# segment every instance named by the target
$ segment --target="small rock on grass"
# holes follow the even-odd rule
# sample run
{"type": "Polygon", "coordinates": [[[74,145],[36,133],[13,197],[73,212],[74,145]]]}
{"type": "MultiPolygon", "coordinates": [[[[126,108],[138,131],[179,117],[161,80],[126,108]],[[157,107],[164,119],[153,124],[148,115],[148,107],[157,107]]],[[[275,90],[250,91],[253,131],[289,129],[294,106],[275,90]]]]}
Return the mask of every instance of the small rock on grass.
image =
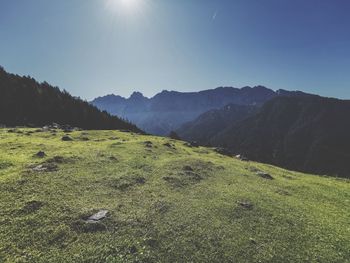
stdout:
{"type": "Polygon", "coordinates": [[[265,179],[272,180],[274,179],[271,175],[265,172],[259,171],[258,170],[257,175],[265,179]]]}
{"type": "Polygon", "coordinates": [[[72,141],[73,140],[70,136],[66,135],[62,137],[62,141],[72,141]]]}
{"type": "Polygon", "coordinates": [[[240,160],[243,161],[248,161],[250,160],[246,157],[240,154],[238,155],[235,156],[235,157],[240,160]]]}
{"type": "Polygon", "coordinates": [[[152,148],[153,147],[153,143],[150,141],[145,141],[144,143],[145,147],[150,148],[152,148]]]}
{"type": "Polygon", "coordinates": [[[199,147],[199,145],[196,141],[192,141],[190,142],[184,143],[184,145],[191,148],[194,147],[199,147]]]}
{"type": "Polygon", "coordinates": [[[175,150],[176,149],[174,145],[173,145],[168,142],[166,143],[163,144],[163,145],[171,149],[175,150]]]}
{"type": "Polygon", "coordinates": [[[98,222],[103,219],[106,218],[106,217],[109,212],[108,210],[101,210],[96,213],[90,216],[86,221],[86,222],[90,223],[94,223],[98,222]]]}
{"type": "Polygon", "coordinates": [[[252,238],[249,238],[250,242],[253,244],[257,244],[256,240],[252,238]]]}
{"type": "Polygon", "coordinates": [[[36,172],[51,172],[56,171],[58,170],[58,166],[52,163],[46,163],[39,165],[33,168],[32,170],[36,172]]]}
{"type": "Polygon", "coordinates": [[[41,158],[45,157],[46,155],[44,151],[40,151],[36,153],[35,156],[41,158]]]}
{"type": "Polygon", "coordinates": [[[118,161],[118,157],[117,159],[115,156],[111,156],[108,158],[112,161],[118,161]]]}

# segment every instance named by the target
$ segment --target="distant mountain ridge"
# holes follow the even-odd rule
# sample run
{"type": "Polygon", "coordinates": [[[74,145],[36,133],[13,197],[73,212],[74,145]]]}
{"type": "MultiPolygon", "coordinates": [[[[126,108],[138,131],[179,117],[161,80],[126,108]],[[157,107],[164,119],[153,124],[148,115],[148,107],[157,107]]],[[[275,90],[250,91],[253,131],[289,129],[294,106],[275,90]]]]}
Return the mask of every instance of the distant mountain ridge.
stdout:
{"type": "Polygon", "coordinates": [[[91,104],[114,115],[127,119],[135,124],[147,132],[157,135],[168,135],[170,131],[178,129],[184,124],[195,119],[205,112],[215,109],[219,109],[229,104],[261,106],[267,101],[277,96],[298,94],[302,92],[294,92],[282,90],[274,91],[262,86],[244,87],[240,89],[231,87],[221,87],[214,89],[195,92],[185,92],[167,91],[165,90],[151,98],[144,97],[140,92],[134,92],[129,98],[125,98],[115,95],[109,95],[94,99],[91,104]]]}
{"type": "Polygon", "coordinates": [[[102,112],[87,102],[72,96],[67,91],[60,91],[60,89],[52,86],[46,82],[40,84],[34,79],[30,77],[24,77],[8,73],[0,66],[0,124],[10,126],[24,126],[28,125],[35,126],[41,126],[53,123],[66,124],[86,129],[123,129],[138,132],[143,132],[135,126],[117,117],[111,115],[106,112],[102,112]]]}
{"type": "Polygon", "coordinates": [[[194,121],[184,125],[176,132],[186,140],[195,140],[204,145],[210,145],[224,148],[234,154],[241,154],[252,160],[276,165],[290,169],[311,173],[333,175],[350,178],[350,101],[314,96],[283,96],[274,98],[263,105],[254,112],[249,112],[249,108],[241,109],[238,116],[239,108],[230,111],[227,107],[220,110],[207,112],[194,121]]]}
{"type": "Polygon", "coordinates": [[[210,141],[213,137],[232,125],[237,123],[253,115],[258,111],[259,107],[251,105],[242,105],[230,104],[220,109],[211,110],[202,114],[196,119],[181,126],[176,132],[182,139],[189,141],[194,141],[202,145],[210,145],[210,141]]]}

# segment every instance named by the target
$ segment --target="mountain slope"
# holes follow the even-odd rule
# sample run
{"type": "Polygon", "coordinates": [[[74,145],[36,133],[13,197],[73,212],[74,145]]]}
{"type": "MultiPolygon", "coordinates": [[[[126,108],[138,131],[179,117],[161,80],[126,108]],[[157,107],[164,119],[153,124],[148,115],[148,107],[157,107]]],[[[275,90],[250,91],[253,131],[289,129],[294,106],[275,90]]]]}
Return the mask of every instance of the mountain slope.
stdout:
{"type": "Polygon", "coordinates": [[[45,82],[40,84],[30,77],[22,77],[7,73],[4,69],[0,68],[0,124],[12,126],[23,125],[42,126],[53,122],[75,126],[87,129],[126,129],[134,131],[140,131],[137,127],[118,118],[112,116],[105,112],[102,112],[88,103],[72,96],[65,91],[61,92],[57,87],[53,87],[45,82]]]}
{"type": "Polygon", "coordinates": [[[322,174],[329,174],[350,177],[350,136],[350,101],[345,101],[314,96],[305,97],[278,97],[266,103],[256,115],[226,129],[210,140],[212,144],[230,149],[235,153],[241,153],[252,159],[281,166],[291,169],[322,174]]]}
{"type": "Polygon", "coordinates": [[[140,93],[136,92],[132,94],[130,98],[126,99],[119,96],[112,95],[96,98],[91,103],[100,109],[105,110],[112,114],[129,120],[151,134],[164,135],[168,135],[170,131],[175,130],[185,123],[193,120],[203,113],[213,109],[219,109],[230,103],[241,105],[261,105],[270,99],[278,95],[278,93],[261,86],[255,87],[245,87],[240,89],[229,87],[222,87],[217,89],[186,93],[171,91],[164,91],[151,98],[146,98],[140,93]]]}
{"type": "Polygon", "coordinates": [[[223,130],[230,126],[247,118],[251,116],[258,111],[258,106],[240,105],[230,104],[218,110],[212,110],[202,114],[195,120],[187,123],[180,127],[176,132],[182,139],[189,141],[195,141],[203,145],[208,145],[212,137],[219,133],[223,130]]]}
{"type": "Polygon", "coordinates": [[[73,141],[65,142],[60,139],[65,133],[59,130],[36,133],[34,129],[18,129],[10,134],[7,129],[0,129],[0,189],[1,193],[0,206],[0,262],[75,262],[297,262],[347,262],[350,257],[349,207],[350,193],[349,180],[303,174],[253,162],[244,162],[218,154],[208,148],[190,148],[180,141],[113,131],[77,131],[70,134],[73,141]],[[88,223],[87,218],[101,210],[108,210],[106,218],[88,223]],[[258,171],[268,172],[275,179],[269,180],[259,176],[258,171]],[[36,156],[37,151],[45,151],[45,157],[36,156]]]}

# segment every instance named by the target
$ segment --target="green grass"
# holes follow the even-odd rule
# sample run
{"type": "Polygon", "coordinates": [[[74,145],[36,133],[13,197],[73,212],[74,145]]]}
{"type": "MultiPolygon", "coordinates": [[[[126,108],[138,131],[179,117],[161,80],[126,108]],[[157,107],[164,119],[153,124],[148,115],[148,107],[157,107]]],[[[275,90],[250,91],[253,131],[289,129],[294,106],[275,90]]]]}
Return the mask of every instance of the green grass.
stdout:
{"type": "Polygon", "coordinates": [[[61,138],[65,133],[37,132],[33,129],[20,129],[10,134],[7,129],[0,129],[0,262],[207,262],[350,262],[350,187],[349,180],[303,174],[253,162],[243,162],[236,159],[220,155],[208,148],[190,148],[182,142],[163,138],[111,131],[77,131],[70,134],[74,141],[63,142],[61,138]],[[97,224],[86,223],[84,219],[102,209],[110,210],[108,217],[97,224]],[[256,169],[273,175],[274,180],[267,180],[256,175],[256,169]],[[53,171],[33,171],[40,164],[48,165],[53,171]],[[34,155],[39,151],[44,151],[46,155],[43,159],[34,155]],[[171,147],[164,145],[170,141],[171,147]]]}

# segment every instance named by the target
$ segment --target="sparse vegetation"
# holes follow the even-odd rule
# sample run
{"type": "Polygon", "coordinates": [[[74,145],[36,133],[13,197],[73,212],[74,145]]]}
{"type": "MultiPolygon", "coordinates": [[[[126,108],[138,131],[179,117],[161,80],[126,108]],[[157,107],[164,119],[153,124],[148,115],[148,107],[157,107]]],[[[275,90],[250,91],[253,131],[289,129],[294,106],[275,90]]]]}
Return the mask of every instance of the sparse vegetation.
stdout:
{"type": "Polygon", "coordinates": [[[73,141],[61,141],[65,133],[59,129],[54,133],[19,128],[14,130],[0,129],[0,262],[234,262],[348,262],[350,257],[350,231],[349,224],[350,180],[297,173],[258,163],[244,161],[220,154],[209,148],[195,147],[171,139],[114,131],[74,131],[69,134],[73,141]],[[90,217],[100,211],[108,211],[105,218],[92,222],[87,222],[90,217]],[[267,180],[257,174],[261,172],[270,175],[274,180],[267,180]],[[39,152],[44,152],[40,158],[35,155],[39,152]],[[80,140],[86,136],[90,140],[80,140]],[[46,169],[34,169],[39,166],[46,169]]]}

